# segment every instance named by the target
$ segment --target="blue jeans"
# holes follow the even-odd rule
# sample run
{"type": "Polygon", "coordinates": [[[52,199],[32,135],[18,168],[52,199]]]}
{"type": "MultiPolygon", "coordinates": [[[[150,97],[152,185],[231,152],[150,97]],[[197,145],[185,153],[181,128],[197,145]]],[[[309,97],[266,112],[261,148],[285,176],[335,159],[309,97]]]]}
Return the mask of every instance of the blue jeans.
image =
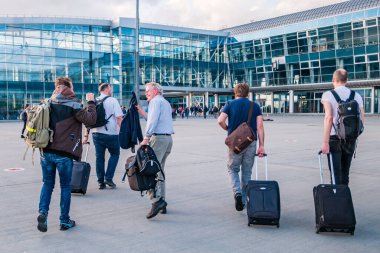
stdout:
{"type": "Polygon", "coordinates": [[[41,190],[39,208],[39,212],[48,215],[49,207],[51,200],[51,196],[54,188],[56,171],[58,170],[60,181],[61,193],[60,206],[61,212],[60,219],[61,223],[68,222],[69,218],[70,205],[71,201],[71,182],[73,163],[73,159],[49,153],[44,153],[41,157],[41,162],[43,178],[43,185],[41,190]]]}
{"type": "Polygon", "coordinates": [[[244,205],[246,201],[246,194],[245,187],[248,183],[249,180],[251,180],[252,170],[254,163],[256,151],[256,141],[252,142],[247,148],[240,153],[236,155],[233,151],[229,150],[228,161],[227,163],[228,171],[230,177],[230,181],[232,188],[234,194],[241,193],[244,205]],[[239,173],[241,169],[241,176],[239,179],[239,173]]]}
{"type": "Polygon", "coordinates": [[[98,179],[98,183],[103,183],[105,179],[107,181],[112,181],[118,163],[120,152],[119,139],[118,135],[110,135],[99,133],[93,133],[93,139],[95,147],[96,153],[96,171],[98,179]],[[110,154],[110,157],[108,161],[107,171],[105,173],[105,152],[107,148],[110,154]]]}

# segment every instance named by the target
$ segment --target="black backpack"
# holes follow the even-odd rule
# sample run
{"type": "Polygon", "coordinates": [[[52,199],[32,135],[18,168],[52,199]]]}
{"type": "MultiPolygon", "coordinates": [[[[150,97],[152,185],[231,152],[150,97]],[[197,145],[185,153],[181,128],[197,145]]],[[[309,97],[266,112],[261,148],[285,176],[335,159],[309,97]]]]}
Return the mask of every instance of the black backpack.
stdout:
{"type": "MultiPolygon", "coordinates": [[[[125,173],[122,179],[123,183],[128,175],[128,180],[130,188],[135,191],[139,191],[141,192],[141,196],[143,196],[142,192],[145,191],[152,190],[150,189],[155,189],[157,182],[162,180],[159,179],[157,174],[153,175],[149,175],[143,174],[141,170],[137,161],[137,156],[132,156],[127,159],[125,167],[125,173]]],[[[163,172],[160,167],[160,169],[164,179],[165,181],[165,176],[163,172]]]]}
{"type": "Polygon", "coordinates": [[[106,118],[106,114],[103,103],[110,96],[107,96],[102,99],[95,102],[96,106],[96,110],[97,118],[96,123],[92,125],[85,125],[87,129],[88,127],[89,129],[105,126],[105,129],[108,130],[106,125],[109,121],[109,120],[113,115],[113,114],[106,118]]]}
{"type": "Polygon", "coordinates": [[[333,122],[333,126],[339,139],[344,140],[355,140],[363,131],[363,124],[360,117],[360,108],[358,102],[354,99],[355,95],[355,92],[351,90],[350,96],[346,101],[342,101],[341,99],[335,90],[330,90],[336,100],[338,104],[338,109],[337,122],[333,122]]]}
{"type": "Polygon", "coordinates": [[[149,176],[156,176],[158,172],[162,171],[160,163],[157,158],[153,149],[148,145],[141,145],[137,151],[136,157],[139,168],[142,175],[149,176]]]}

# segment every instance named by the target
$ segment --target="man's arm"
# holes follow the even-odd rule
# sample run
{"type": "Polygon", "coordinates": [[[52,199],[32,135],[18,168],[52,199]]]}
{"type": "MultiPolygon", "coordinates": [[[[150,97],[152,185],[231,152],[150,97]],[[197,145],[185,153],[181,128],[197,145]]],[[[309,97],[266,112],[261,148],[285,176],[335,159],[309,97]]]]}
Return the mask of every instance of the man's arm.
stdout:
{"type": "Polygon", "coordinates": [[[147,114],[140,105],[136,105],[136,108],[139,114],[146,120],[147,120],[147,114]]]}
{"type": "Polygon", "coordinates": [[[82,144],[87,144],[88,142],[88,141],[90,130],[91,129],[87,128],[85,130],[84,136],[82,140],[82,144]]]}
{"type": "Polygon", "coordinates": [[[113,106],[114,114],[116,121],[116,122],[120,129],[121,126],[121,123],[124,115],[120,105],[117,99],[115,98],[113,98],[113,106]]]}
{"type": "Polygon", "coordinates": [[[257,152],[259,155],[259,157],[262,157],[265,153],[264,142],[264,138],[265,134],[264,133],[263,116],[261,115],[256,117],[256,124],[258,135],[259,143],[259,147],[257,151],[257,152]]]}
{"type": "Polygon", "coordinates": [[[141,142],[141,145],[149,145],[149,142],[150,138],[153,134],[156,128],[158,123],[158,119],[161,112],[160,111],[160,105],[159,101],[156,101],[154,100],[149,103],[149,113],[145,115],[148,117],[146,119],[147,121],[144,136],[143,142],[141,142]]]}
{"type": "Polygon", "coordinates": [[[80,122],[86,125],[92,125],[96,123],[97,117],[96,109],[94,99],[94,94],[92,93],[87,93],[86,95],[86,99],[88,103],[88,105],[87,107],[80,110],[75,113],[75,118],[80,122]]]}
{"type": "Polygon", "coordinates": [[[322,149],[321,149],[323,154],[328,154],[330,151],[329,143],[331,130],[333,122],[333,118],[332,107],[331,103],[327,101],[325,101],[321,103],[323,103],[325,112],[324,123],[324,128],[322,145],[322,149]]]}
{"type": "Polygon", "coordinates": [[[221,128],[227,131],[228,129],[228,125],[227,127],[226,121],[228,117],[228,115],[226,113],[222,112],[221,112],[220,116],[219,116],[217,121],[221,128]]]}
{"type": "Polygon", "coordinates": [[[117,118],[116,116],[116,121],[118,126],[119,126],[120,129],[122,121],[123,120],[123,116],[118,116],[117,118]]]}
{"type": "Polygon", "coordinates": [[[364,126],[364,116],[365,112],[363,107],[361,107],[360,109],[361,115],[361,119],[364,126]]]}

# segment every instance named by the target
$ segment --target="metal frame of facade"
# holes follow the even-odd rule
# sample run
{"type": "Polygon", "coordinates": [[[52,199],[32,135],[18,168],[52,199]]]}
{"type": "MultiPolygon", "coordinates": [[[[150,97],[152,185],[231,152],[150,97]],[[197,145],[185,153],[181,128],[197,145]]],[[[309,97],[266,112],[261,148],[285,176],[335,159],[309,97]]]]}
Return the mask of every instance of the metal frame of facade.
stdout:
{"type": "MultiPolygon", "coordinates": [[[[231,96],[234,83],[245,81],[250,83],[253,95],[263,108],[270,108],[270,112],[276,112],[276,102],[283,104],[290,101],[289,94],[300,97],[307,91],[311,103],[318,103],[321,91],[330,89],[332,72],[339,67],[348,67],[351,74],[349,86],[360,91],[364,99],[372,105],[366,107],[366,112],[379,113],[380,87],[380,0],[354,0],[217,31],[144,23],[140,23],[139,46],[140,91],[144,89],[143,84],[148,81],[154,81],[162,83],[168,96],[185,96],[188,106],[194,96],[206,97],[214,95],[214,105],[231,96]]],[[[20,108],[26,103],[36,103],[45,96],[48,96],[54,87],[53,81],[56,76],[67,76],[72,78],[79,96],[83,98],[86,91],[97,91],[98,82],[109,82],[114,85],[114,92],[122,104],[126,104],[135,84],[135,18],[119,18],[115,20],[78,18],[50,17],[0,17],[0,119],[13,119],[18,116],[20,108]]],[[[292,112],[291,106],[283,111],[292,112]]],[[[204,103],[208,103],[209,99],[203,99],[204,103]]]]}

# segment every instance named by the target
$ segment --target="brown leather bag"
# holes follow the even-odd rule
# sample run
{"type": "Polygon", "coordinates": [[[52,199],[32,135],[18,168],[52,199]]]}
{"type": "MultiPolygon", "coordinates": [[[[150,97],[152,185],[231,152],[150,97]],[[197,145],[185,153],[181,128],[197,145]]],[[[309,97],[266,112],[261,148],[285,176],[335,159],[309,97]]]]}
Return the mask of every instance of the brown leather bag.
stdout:
{"type": "Polygon", "coordinates": [[[250,106],[248,118],[248,121],[241,124],[226,138],[225,143],[229,148],[231,150],[236,154],[238,154],[248,147],[251,143],[257,139],[255,134],[250,126],[252,115],[253,106],[253,102],[250,102],[250,106]]]}

